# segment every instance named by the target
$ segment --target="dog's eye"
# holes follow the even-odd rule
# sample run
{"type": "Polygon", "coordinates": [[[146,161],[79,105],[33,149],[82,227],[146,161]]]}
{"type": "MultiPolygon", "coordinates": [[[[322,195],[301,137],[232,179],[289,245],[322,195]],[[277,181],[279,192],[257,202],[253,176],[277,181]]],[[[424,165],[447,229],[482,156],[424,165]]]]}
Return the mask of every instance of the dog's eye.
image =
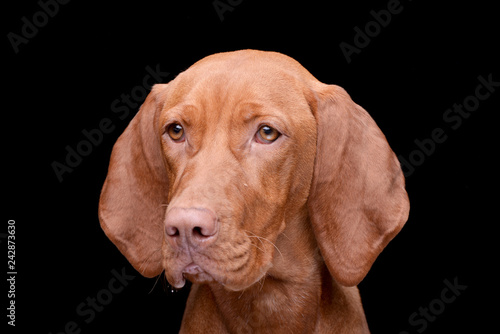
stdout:
{"type": "Polygon", "coordinates": [[[170,137],[173,141],[179,142],[183,140],[184,138],[184,131],[183,127],[179,124],[178,123],[174,123],[170,125],[169,125],[167,129],[167,132],[170,137]]]}
{"type": "Polygon", "coordinates": [[[281,134],[278,130],[267,125],[262,125],[257,132],[256,137],[257,141],[260,143],[265,144],[269,144],[273,142],[278,139],[281,134]]]}

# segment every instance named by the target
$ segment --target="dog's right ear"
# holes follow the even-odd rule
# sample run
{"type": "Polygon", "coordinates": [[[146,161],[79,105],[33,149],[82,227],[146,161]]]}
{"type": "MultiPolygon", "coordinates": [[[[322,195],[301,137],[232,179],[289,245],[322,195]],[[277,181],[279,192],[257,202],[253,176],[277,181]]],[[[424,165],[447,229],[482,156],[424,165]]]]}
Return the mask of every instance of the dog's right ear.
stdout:
{"type": "Polygon", "coordinates": [[[161,273],[163,269],[161,248],[164,234],[163,221],[168,192],[168,181],[158,131],[158,121],[161,108],[165,99],[167,84],[157,84],[153,88],[137,114],[117,141],[112,152],[107,177],[103,186],[99,203],[99,217],[102,228],[109,238],[134,267],[138,272],[147,277],[152,277],[161,273]]]}

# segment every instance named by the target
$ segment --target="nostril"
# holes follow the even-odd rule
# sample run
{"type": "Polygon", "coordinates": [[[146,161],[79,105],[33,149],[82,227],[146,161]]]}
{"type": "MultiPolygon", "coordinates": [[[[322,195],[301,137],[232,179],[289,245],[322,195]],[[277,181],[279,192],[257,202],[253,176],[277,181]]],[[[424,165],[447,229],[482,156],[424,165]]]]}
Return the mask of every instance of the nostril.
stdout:
{"type": "Polygon", "coordinates": [[[204,237],[203,233],[202,232],[202,228],[197,226],[193,228],[193,235],[199,237],[204,237]]]}
{"type": "Polygon", "coordinates": [[[192,229],[192,233],[193,237],[200,238],[207,238],[213,236],[215,233],[215,231],[211,231],[210,228],[204,227],[196,226],[192,229]]]}
{"type": "Polygon", "coordinates": [[[167,235],[171,237],[174,237],[179,236],[179,229],[174,226],[167,226],[165,229],[167,235]]]}

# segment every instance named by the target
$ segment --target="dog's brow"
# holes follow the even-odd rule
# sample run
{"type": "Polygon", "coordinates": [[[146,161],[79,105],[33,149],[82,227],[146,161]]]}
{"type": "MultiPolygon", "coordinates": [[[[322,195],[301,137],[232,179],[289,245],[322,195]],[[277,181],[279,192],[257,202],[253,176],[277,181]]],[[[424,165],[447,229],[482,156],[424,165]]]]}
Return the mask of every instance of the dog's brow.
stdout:
{"type": "Polygon", "coordinates": [[[163,123],[167,123],[173,119],[178,119],[183,121],[187,125],[191,125],[193,120],[193,115],[196,115],[198,109],[194,105],[190,104],[184,105],[178,105],[166,111],[165,112],[162,118],[163,123]]]}
{"type": "Polygon", "coordinates": [[[259,104],[251,102],[245,102],[247,103],[243,103],[239,106],[237,106],[237,111],[239,111],[241,119],[246,123],[259,116],[262,115],[261,109],[262,111],[263,106],[259,104]]]}
{"type": "Polygon", "coordinates": [[[252,102],[248,102],[239,106],[238,111],[238,116],[243,122],[247,123],[257,118],[264,117],[279,117],[280,113],[273,110],[273,108],[268,108],[261,104],[252,102]]]}

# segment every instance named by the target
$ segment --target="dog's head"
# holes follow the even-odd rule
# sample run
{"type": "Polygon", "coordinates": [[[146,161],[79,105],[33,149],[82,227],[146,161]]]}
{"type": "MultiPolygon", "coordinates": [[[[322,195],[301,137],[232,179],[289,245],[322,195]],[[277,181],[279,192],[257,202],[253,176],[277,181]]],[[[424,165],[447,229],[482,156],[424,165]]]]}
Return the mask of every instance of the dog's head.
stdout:
{"type": "Polygon", "coordinates": [[[351,100],[341,87],[320,83],[295,60],[278,53],[245,50],[209,56],[196,63],[168,84],[155,85],[140,110],[113,148],[108,175],[101,194],[99,213],[101,224],[107,235],[140,273],[150,278],[163,272],[172,286],[181,288],[186,278],[198,283],[218,282],[231,290],[241,290],[250,286],[272,271],[281,255],[279,239],[288,230],[288,247],[302,248],[306,238],[311,247],[318,247],[332,276],[343,285],[355,285],[361,281],[382,249],[399,232],[408,216],[409,204],[399,163],[380,130],[368,114],[351,100]]]}

